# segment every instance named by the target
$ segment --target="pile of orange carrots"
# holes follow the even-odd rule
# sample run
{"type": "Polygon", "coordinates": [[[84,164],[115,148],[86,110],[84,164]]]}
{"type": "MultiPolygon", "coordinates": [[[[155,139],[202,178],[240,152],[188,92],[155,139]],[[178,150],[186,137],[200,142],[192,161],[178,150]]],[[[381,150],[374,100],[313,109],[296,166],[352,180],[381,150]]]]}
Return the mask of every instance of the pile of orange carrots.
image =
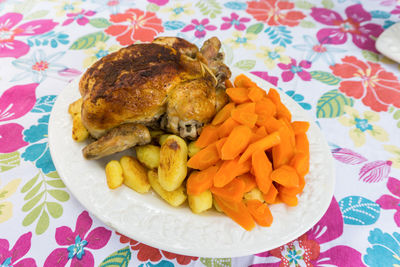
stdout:
{"type": "Polygon", "coordinates": [[[245,75],[241,74],[235,78],[234,83],[226,81],[227,91],[231,101],[218,112],[210,124],[204,127],[196,143],[201,150],[189,159],[188,167],[198,170],[191,173],[186,184],[188,194],[197,195],[207,190],[211,191],[214,199],[221,210],[249,232],[257,223],[261,226],[268,226],[272,224],[273,218],[268,205],[282,202],[290,206],[296,206],[298,202],[297,195],[301,193],[305,185],[304,177],[309,171],[309,145],[306,133],[309,127],[309,123],[304,121],[292,121],[292,114],[281,101],[279,93],[274,89],[269,89],[268,93],[259,87],[245,75]],[[264,202],[257,200],[244,200],[243,195],[256,187],[262,192],[264,202]]]}

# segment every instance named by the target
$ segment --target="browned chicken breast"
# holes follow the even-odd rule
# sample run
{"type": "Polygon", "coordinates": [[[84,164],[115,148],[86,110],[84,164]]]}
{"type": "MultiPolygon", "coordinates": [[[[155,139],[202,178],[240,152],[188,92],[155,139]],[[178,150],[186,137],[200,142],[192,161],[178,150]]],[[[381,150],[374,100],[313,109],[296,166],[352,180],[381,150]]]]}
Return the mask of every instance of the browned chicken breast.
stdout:
{"type": "Polygon", "coordinates": [[[179,135],[184,138],[195,139],[204,124],[208,122],[227,101],[224,82],[231,74],[229,69],[223,62],[223,54],[219,51],[222,43],[215,37],[206,41],[200,51],[196,46],[182,39],[174,37],[161,37],[148,44],[134,44],[104,57],[89,68],[80,80],[79,88],[83,99],[82,110],[82,121],[92,137],[99,139],[88,145],[83,151],[85,158],[99,158],[128,148],[136,145],[150,142],[149,128],[160,128],[179,135]],[[130,125],[127,129],[126,123],[130,125]]]}

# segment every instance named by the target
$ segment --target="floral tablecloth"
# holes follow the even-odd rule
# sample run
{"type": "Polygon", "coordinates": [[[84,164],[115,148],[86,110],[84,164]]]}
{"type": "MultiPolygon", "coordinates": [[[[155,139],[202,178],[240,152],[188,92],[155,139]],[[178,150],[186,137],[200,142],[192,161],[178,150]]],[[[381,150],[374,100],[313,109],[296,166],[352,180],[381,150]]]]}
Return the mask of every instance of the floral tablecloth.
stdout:
{"type": "Polygon", "coordinates": [[[375,40],[382,32],[400,19],[400,2],[396,0],[357,1],[353,0],[309,0],[287,1],[278,0],[238,1],[197,0],[193,1],[151,0],[145,1],[111,0],[23,1],[1,0],[0,5],[0,251],[0,266],[250,266],[400,266],[400,96],[399,65],[380,55],[375,48],[375,40]],[[47,141],[47,127],[52,106],[61,90],[96,60],[123,46],[138,42],[147,42],[160,35],[180,36],[198,45],[211,36],[218,36],[222,42],[227,64],[261,77],[275,85],[296,101],[315,118],[329,142],[335,160],[337,184],[330,207],[322,219],[304,235],[281,247],[255,255],[243,257],[218,259],[183,256],[153,248],[121,235],[103,224],[83,208],[64,185],[52,162],[47,141]]]}

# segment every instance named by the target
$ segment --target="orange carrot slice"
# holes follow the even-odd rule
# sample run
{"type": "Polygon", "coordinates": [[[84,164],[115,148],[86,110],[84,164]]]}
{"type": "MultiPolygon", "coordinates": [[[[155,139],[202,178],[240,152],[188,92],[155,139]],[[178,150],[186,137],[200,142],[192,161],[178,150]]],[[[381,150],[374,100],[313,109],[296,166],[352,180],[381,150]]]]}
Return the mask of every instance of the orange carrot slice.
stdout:
{"type": "Polygon", "coordinates": [[[305,121],[294,121],[291,123],[295,135],[302,133],[306,133],[308,131],[310,124],[309,122],[305,121]]]}
{"type": "Polygon", "coordinates": [[[278,168],[272,171],[270,178],[277,183],[286,187],[298,187],[299,185],[299,177],[295,169],[292,167],[288,165],[283,165],[278,168]]]}
{"type": "Polygon", "coordinates": [[[294,154],[295,149],[292,145],[291,140],[291,135],[286,126],[285,124],[283,127],[279,128],[278,132],[281,139],[281,142],[277,145],[272,148],[272,156],[274,167],[275,169],[285,164],[289,163],[294,154]]]}
{"type": "Polygon", "coordinates": [[[253,218],[249,212],[245,204],[241,201],[236,203],[237,202],[230,202],[223,199],[215,195],[213,197],[218,205],[227,216],[228,216],[234,221],[246,230],[248,231],[252,230],[255,226],[255,223],[253,218]]]}
{"type": "Polygon", "coordinates": [[[260,125],[263,126],[264,126],[267,131],[268,132],[272,132],[270,133],[277,131],[283,126],[284,126],[282,121],[278,120],[275,118],[271,116],[267,116],[269,117],[265,118],[264,124],[260,125]]]}
{"type": "Polygon", "coordinates": [[[225,88],[230,88],[234,87],[233,83],[228,79],[226,80],[225,81],[225,88]]]}
{"type": "Polygon", "coordinates": [[[194,169],[203,170],[217,163],[220,159],[215,143],[212,144],[206,147],[201,150],[188,160],[187,165],[189,167],[194,169]]]}
{"type": "Polygon", "coordinates": [[[268,134],[266,130],[265,131],[265,127],[262,126],[262,127],[257,128],[252,137],[250,140],[250,143],[253,143],[267,136],[268,134]]]}
{"type": "Polygon", "coordinates": [[[251,87],[250,87],[248,92],[248,96],[251,101],[256,102],[260,101],[265,95],[266,97],[266,92],[262,89],[257,86],[258,87],[255,86],[251,87]]]}
{"type": "Polygon", "coordinates": [[[230,182],[236,177],[243,174],[247,173],[251,168],[251,162],[247,161],[243,163],[239,163],[239,158],[235,158],[237,159],[224,161],[223,162],[221,166],[217,172],[214,177],[214,183],[213,183],[215,187],[222,187],[229,183],[230,182]]]}
{"type": "Polygon", "coordinates": [[[247,161],[252,155],[256,150],[260,150],[264,151],[270,148],[278,145],[281,141],[280,136],[278,131],[276,131],[253,143],[248,146],[247,148],[241,156],[239,162],[241,163],[247,161]]]}
{"type": "Polygon", "coordinates": [[[275,203],[276,198],[278,194],[278,190],[277,189],[274,185],[273,182],[270,187],[268,192],[265,194],[263,194],[264,199],[268,204],[272,204],[275,203]]]}
{"type": "Polygon", "coordinates": [[[188,177],[186,185],[187,193],[187,194],[192,195],[198,195],[211,188],[213,181],[214,176],[218,169],[218,167],[216,166],[212,166],[200,172],[192,172],[190,176],[188,177]]]}
{"type": "Polygon", "coordinates": [[[290,166],[292,166],[297,172],[299,176],[305,176],[309,171],[309,156],[303,152],[296,152],[296,153],[293,157],[290,162],[290,166]]]}
{"type": "Polygon", "coordinates": [[[304,133],[300,133],[302,134],[297,134],[295,137],[295,141],[296,145],[295,150],[296,148],[296,152],[302,152],[307,155],[309,155],[309,143],[307,135],[304,133]]]}
{"type": "Polygon", "coordinates": [[[234,179],[223,187],[217,187],[211,186],[210,190],[213,194],[218,196],[228,201],[233,202],[241,202],[242,200],[245,189],[245,182],[237,178],[234,178],[234,179]]]}
{"type": "Polygon", "coordinates": [[[267,97],[263,97],[262,99],[257,102],[256,101],[255,111],[258,115],[262,114],[270,116],[275,116],[276,114],[276,106],[272,101],[271,99],[267,97]]]}
{"type": "Polygon", "coordinates": [[[222,123],[227,120],[230,116],[231,112],[235,107],[235,104],[231,102],[231,103],[226,104],[215,116],[211,123],[213,125],[218,125],[222,123]]]}
{"type": "Polygon", "coordinates": [[[218,140],[218,129],[216,126],[210,125],[206,125],[208,126],[203,127],[202,131],[200,135],[195,144],[196,144],[197,147],[202,148],[203,148],[212,143],[213,143],[218,140]]]}
{"type": "Polygon", "coordinates": [[[296,195],[290,195],[283,193],[280,192],[278,196],[279,196],[279,200],[280,200],[284,203],[289,206],[297,206],[298,202],[298,199],[296,195]]]}
{"type": "Polygon", "coordinates": [[[239,179],[244,181],[245,185],[245,187],[244,192],[246,193],[250,191],[256,187],[257,186],[256,181],[254,176],[249,173],[247,173],[242,175],[241,175],[237,177],[239,179]]]}
{"type": "Polygon", "coordinates": [[[216,146],[219,157],[221,158],[222,154],[222,152],[221,151],[223,146],[228,138],[226,137],[220,139],[216,142],[216,146]]]}
{"type": "Polygon", "coordinates": [[[232,101],[239,104],[249,101],[248,94],[248,89],[243,87],[236,87],[234,88],[228,88],[226,89],[226,93],[230,98],[232,101]]]}
{"type": "Polygon", "coordinates": [[[231,160],[235,158],[241,153],[245,150],[253,134],[252,130],[248,126],[242,125],[238,125],[240,126],[235,127],[229,135],[221,150],[221,159],[224,160],[231,160]]]}
{"type": "Polygon", "coordinates": [[[219,138],[227,137],[231,132],[233,129],[239,125],[239,123],[235,121],[235,120],[230,117],[218,127],[218,134],[219,138]]]}
{"type": "Polygon", "coordinates": [[[281,101],[281,99],[279,93],[275,89],[271,88],[270,89],[268,93],[268,97],[273,101],[276,106],[277,112],[277,117],[279,118],[283,117],[287,119],[290,123],[292,117],[291,113],[287,108],[281,101]]]}
{"type": "Polygon", "coordinates": [[[268,193],[269,189],[272,184],[272,181],[270,176],[272,171],[272,165],[267,156],[263,150],[258,150],[252,154],[252,163],[254,170],[257,185],[261,192],[266,193],[268,193]]]}
{"type": "Polygon", "coordinates": [[[235,78],[234,83],[235,87],[243,87],[248,88],[254,86],[258,86],[252,80],[245,75],[244,74],[240,74],[235,78]]]}
{"type": "Polygon", "coordinates": [[[290,137],[290,145],[291,143],[293,150],[295,146],[295,135],[291,124],[286,118],[282,117],[282,118],[278,119],[283,122],[284,126],[288,132],[288,136],[290,137]]]}
{"type": "Polygon", "coordinates": [[[269,208],[268,205],[258,200],[248,200],[246,203],[247,209],[248,207],[249,212],[258,225],[262,226],[267,227],[271,225],[273,221],[273,217],[269,208]]]}

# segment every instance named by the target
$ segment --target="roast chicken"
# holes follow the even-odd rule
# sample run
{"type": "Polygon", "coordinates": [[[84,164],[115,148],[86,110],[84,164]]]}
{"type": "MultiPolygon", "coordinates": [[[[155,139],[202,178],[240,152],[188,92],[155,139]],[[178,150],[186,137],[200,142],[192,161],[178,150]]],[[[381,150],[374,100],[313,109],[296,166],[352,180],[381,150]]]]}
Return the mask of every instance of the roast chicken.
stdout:
{"type": "Polygon", "coordinates": [[[209,122],[216,113],[228,100],[225,90],[225,80],[231,77],[230,69],[223,63],[223,53],[220,52],[221,44],[217,37],[213,37],[206,41],[199,51],[197,46],[183,39],[174,37],[159,37],[151,43],[134,44],[104,57],[95,63],[85,72],[80,81],[79,88],[83,101],[81,115],[83,123],[92,137],[98,139],[86,146],[83,150],[84,158],[91,159],[100,158],[129,148],[138,145],[143,145],[151,141],[149,130],[154,129],[161,129],[188,139],[195,139],[200,132],[203,125],[209,122]]]}

